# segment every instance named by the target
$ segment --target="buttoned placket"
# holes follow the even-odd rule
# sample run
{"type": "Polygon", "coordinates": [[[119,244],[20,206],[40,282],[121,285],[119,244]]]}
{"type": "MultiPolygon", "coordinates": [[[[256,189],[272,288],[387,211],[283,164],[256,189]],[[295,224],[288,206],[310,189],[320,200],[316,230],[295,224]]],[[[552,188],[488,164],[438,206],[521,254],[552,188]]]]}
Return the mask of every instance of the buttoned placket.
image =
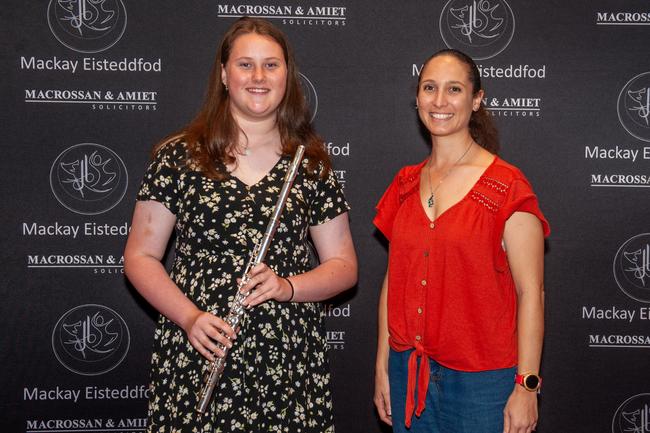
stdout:
{"type": "Polygon", "coordinates": [[[417,342],[420,344],[424,336],[425,326],[425,307],[427,295],[429,272],[429,248],[430,242],[428,242],[421,253],[423,262],[423,272],[419,287],[415,290],[418,294],[416,308],[417,319],[416,332],[414,344],[417,342]]]}
{"type": "Polygon", "coordinates": [[[423,273],[421,276],[420,287],[417,288],[418,300],[416,312],[418,317],[417,322],[417,326],[414,344],[422,341],[426,327],[425,325],[427,292],[429,290],[430,278],[430,250],[433,243],[434,231],[436,227],[435,221],[428,220],[428,229],[425,229],[427,242],[422,252],[423,268],[423,273]]]}
{"type": "Polygon", "coordinates": [[[416,289],[418,303],[417,310],[416,333],[413,344],[415,349],[409,359],[409,377],[407,387],[406,424],[410,428],[412,415],[420,416],[425,407],[426,395],[428,390],[430,375],[429,360],[424,348],[423,343],[424,332],[426,328],[425,324],[426,314],[425,307],[430,276],[430,249],[433,243],[434,230],[436,225],[433,221],[429,221],[426,237],[428,241],[421,252],[423,261],[423,273],[421,277],[420,284],[416,289]],[[416,374],[418,357],[420,360],[420,367],[416,374]],[[416,392],[416,381],[417,383],[417,395],[416,392]]]}

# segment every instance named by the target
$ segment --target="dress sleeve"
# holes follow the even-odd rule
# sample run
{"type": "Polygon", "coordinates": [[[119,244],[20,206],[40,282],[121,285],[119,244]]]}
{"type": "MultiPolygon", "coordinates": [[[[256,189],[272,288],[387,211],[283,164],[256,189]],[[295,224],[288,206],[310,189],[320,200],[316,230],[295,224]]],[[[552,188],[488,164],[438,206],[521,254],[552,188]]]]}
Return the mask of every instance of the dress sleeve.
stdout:
{"type": "Polygon", "coordinates": [[[175,215],[178,213],[181,196],[179,192],[179,182],[182,169],[184,165],[185,153],[185,149],[183,145],[178,143],[171,143],[162,147],[156,154],[154,158],[145,172],[140,188],[135,199],[142,201],[152,200],[159,202],[169,209],[175,215]]]}
{"type": "Polygon", "coordinates": [[[510,192],[504,207],[504,221],[516,212],[526,212],[535,215],[541,222],[543,227],[544,237],[548,237],[550,233],[550,226],[540,209],[537,197],[534,193],[530,184],[526,179],[515,179],[510,188],[510,192]]]}
{"type": "Polygon", "coordinates": [[[381,198],[376,206],[376,214],[373,223],[384,235],[390,242],[391,241],[393,224],[395,217],[400,206],[399,191],[399,174],[397,174],[381,198]]]}
{"type": "Polygon", "coordinates": [[[347,202],[333,171],[330,169],[325,179],[318,178],[316,185],[316,191],[309,209],[309,225],[313,226],[322,224],[350,210],[350,206],[347,202]]]}

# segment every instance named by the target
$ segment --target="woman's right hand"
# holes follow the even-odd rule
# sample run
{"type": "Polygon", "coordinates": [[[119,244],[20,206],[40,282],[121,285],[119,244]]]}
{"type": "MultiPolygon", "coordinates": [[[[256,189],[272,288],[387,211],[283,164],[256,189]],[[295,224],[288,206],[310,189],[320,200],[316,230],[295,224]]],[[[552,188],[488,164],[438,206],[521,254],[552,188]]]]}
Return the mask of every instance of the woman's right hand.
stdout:
{"type": "Polygon", "coordinates": [[[390,395],[390,389],[388,369],[389,359],[389,334],[387,320],[387,303],[388,281],[388,271],[387,271],[382,284],[378,309],[378,344],[376,361],[375,366],[375,383],[374,400],[380,419],[392,427],[392,419],[390,395]]]}
{"type": "Polygon", "coordinates": [[[219,348],[218,344],[220,343],[229,348],[232,348],[232,342],[236,337],[235,331],[222,319],[208,312],[199,311],[188,324],[185,331],[192,346],[203,356],[210,361],[214,361],[214,355],[221,357],[225,355],[224,351],[219,348]]]}
{"type": "Polygon", "coordinates": [[[219,343],[231,348],[231,342],[235,337],[235,331],[222,319],[199,309],[181,290],[169,276],[161,261],[164,256],[168,242],[176,222],[176,216],[161,203],[154,200],[136,202],[131,228],[124,254],[124,272],[141,295],[162,314],[182,328],[191,344],[201,355],[210,360],[214,360],[213,353],[222,357],[223,351],[218,349],[219,343]]]}
{"type": "Polygon", "coordinates": [[[380,419],[392,427],[392,422],[390,398],[390,386],[387,372],[380,369],[378,369],[375,374],[375,386],[374,397],[373,399],[379,415],[380,419]]]}

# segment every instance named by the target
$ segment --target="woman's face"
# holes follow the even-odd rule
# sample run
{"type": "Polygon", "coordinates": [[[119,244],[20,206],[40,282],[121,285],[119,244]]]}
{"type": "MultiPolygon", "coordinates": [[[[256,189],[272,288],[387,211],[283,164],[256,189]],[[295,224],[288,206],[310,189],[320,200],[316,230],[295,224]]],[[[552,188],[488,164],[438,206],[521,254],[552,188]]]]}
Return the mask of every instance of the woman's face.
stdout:
{"type": "Polygon", "coordinates": [[[287,74],[286,60],[281,46],[272,38],[254,33],[249,33],[237,37],[233,43],[229,58],[226,64],[222,66],[222,81],[227,86],[231,102],[230,106],[233,116],[237,119],[252,121],[264,120],[276,116],[276,111],[284,96],[286,88],[287,74]]]}
{"type": "Polygon", "coordinates": [[[478,110],[483,94],[482,90],[473,95],[472,84],[470,80],[468,66],[452,56],[446,55],[441,55],[430,60],[425,66],[421,72],[420,82],[416,99],[419,117],[425,126],[432,135],[441,137],[467,134],[469,122],[472,112],[478,110]]]}

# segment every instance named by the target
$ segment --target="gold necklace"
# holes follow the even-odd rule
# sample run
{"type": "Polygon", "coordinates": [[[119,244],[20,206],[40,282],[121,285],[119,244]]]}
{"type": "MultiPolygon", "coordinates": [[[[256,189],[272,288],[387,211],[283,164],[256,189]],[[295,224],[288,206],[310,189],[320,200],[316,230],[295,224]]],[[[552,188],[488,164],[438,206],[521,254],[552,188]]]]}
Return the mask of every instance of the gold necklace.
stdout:
{"type": "Polygon", "coordinates": [[[474,141],[470,138],[470,142],[466,149],[463,153],[449,169],[443,175],[434,189],[432,188],[431,179],[431,159],[429,160],[427,177],[430,195],[427,201],[427,206],[430,208],[434,207],[435,203],[435,194],[445,178],[450,174],[453,169],[457,166],[466,155],[469,151],[474,141]]]}

